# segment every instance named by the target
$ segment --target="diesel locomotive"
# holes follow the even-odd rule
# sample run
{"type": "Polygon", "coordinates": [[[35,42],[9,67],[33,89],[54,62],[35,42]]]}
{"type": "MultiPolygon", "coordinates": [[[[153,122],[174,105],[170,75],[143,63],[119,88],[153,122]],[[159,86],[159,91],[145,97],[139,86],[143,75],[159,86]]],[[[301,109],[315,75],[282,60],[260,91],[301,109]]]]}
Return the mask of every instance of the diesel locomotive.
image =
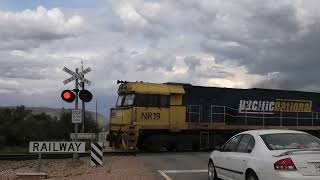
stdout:
{"type": "Polygon", "coordinates": [[[159,83],[137,82],[117,81],[120,85],[118,91],[118,98],[115,107],[111,109],[110,115],[108,141],[110,146],[125,150],[166,150],[170,151],[191,150],[200,150],[209,149],[215,146],[220,145],[227,139],[233,135],[244,130],[257,129],[292,129],[306,131],[319,137],[320,123],[320,93],[256,88],[246,89],[194,86],[190,84],[174,83],[159,83]]]}

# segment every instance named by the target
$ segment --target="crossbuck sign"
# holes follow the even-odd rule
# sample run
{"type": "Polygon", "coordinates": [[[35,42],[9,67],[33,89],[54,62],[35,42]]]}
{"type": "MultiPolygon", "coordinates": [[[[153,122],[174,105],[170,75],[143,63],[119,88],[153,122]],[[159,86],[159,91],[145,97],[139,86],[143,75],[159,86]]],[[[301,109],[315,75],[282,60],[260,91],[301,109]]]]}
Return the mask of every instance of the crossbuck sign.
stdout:
{"type": "Polygon", "coordinates": [[[91,71],[90,67],[83,70],[82,72],[78,73],[75,72],[71,70],[66,67],[64,67],[63,70],[64,71],[69,74],[73,76],[63,81],[64,85],[65,85],[72,81],[76,79],[79,79],[89,85],[91,84],[91,81],[88,80],[83,77],[83,75],[91,71]]]}

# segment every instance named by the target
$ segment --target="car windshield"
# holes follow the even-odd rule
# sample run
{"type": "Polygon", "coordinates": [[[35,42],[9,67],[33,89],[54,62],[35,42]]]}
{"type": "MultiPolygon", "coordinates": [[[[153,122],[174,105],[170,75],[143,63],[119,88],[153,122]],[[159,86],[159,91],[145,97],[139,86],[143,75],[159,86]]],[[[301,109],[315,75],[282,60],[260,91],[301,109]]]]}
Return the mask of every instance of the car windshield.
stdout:
{"type": "Polygon", "coordinates": [[[299,133],[277,133],[275,134],[269,134],[261,135],[262,138],[265,143],[270,150],[275,150],[294,149],[301,149],[316,148],[320,148],[320,139],[317,138],[309,134],[299,133]]]}

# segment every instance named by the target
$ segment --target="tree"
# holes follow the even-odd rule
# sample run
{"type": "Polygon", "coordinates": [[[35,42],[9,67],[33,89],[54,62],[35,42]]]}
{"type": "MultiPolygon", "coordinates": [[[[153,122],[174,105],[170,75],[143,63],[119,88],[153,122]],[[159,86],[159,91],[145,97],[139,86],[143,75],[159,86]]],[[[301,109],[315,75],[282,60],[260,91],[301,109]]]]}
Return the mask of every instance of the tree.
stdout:
{"type": "MultiPolygon", "coordinates": [[[[71,121],[71,110],[62,109],[59,120],[57,117],[52,118],[52,117],[44,113],[34,115],[31,110],[26,109],[24,106],[18,106],[14,108],[0,108],[0,149],[6,146],[18,146],[27,147],[30,141],[68,141],[70,138],[70,133],[74,133],[74,125],[71,121]]],[[[86,119],[86,123],[85,132],[96,133],[100,131],[97,124],[96,124],[91,115],[92,114],[87,113],[86,119]]]]}
{"type": "Polygon", "coordinates": [[[74,132],[74,126],[71,121],[72,116],[71,115],[71,110],[67,110],[66,112],[63,108],[61,115],[60,114],[60,119],[57,124],[57,130],[56,135],[60,138],[58,139],[67,140],[70,138],[70,133],[73,132],[74,132]]]}
{"type": "Polygon", "coordinates": [[[99,129],[99,128],[98,124],[96,124],[91,114],[90,113],[86,113],[86,117],[85,132],[92,133],[97,133],[102,130],[99,129]]]}

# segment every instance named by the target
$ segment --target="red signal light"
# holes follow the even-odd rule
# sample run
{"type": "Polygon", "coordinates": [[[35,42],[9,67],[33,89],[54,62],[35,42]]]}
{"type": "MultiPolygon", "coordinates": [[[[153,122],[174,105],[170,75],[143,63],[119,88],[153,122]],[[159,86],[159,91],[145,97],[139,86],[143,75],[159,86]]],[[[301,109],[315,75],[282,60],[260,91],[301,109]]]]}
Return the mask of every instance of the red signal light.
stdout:
{"type": "Polygon", "coordinates": [[[75,94],[70,90],[64,90],[61,94],[62,99],[67,102],[73,102],[75,98],[75,94]]]}
{"type": "Polygon", "coordinates": [[[66,99],[70,99],[71,97],[71,93],[70,92],[66,92],[63,94],[63,98],[66,99]]]}

